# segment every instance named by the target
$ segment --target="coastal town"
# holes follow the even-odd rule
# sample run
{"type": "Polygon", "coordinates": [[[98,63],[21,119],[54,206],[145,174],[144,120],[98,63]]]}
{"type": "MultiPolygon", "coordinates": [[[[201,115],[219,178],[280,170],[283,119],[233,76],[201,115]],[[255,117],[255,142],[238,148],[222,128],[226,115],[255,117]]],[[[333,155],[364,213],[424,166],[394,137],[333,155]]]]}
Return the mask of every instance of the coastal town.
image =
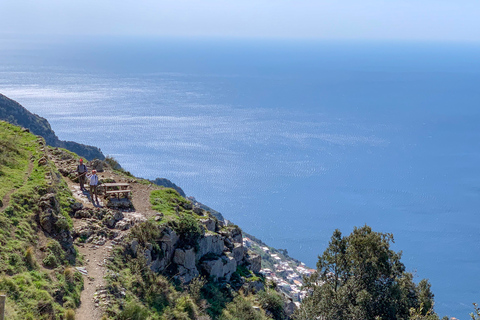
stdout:
{"type": "Polygon", "coordinates": [[[262,268],[260,273],[264,275],[267,281],[273,281],[281,291],[291,297],[298,306],[307,293],[303,288],[303,279],[316,271],[308,267],[302,262],[299,261],[288,256],[286,250],[278,250],[266,245],[260,240],[247,234],[244,234],[243,242],[244,246],[258,254],[262,257],[262,268]]]}

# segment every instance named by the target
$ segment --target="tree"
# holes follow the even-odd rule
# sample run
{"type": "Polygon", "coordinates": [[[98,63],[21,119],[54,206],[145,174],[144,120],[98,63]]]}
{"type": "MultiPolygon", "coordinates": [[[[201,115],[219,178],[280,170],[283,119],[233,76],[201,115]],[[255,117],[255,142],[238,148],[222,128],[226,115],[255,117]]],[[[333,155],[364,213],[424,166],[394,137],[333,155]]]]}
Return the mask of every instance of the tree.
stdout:
{"type": "Polygon", "coordinates": [[[413,276],[405,271],[405,267],[401,261],[401,252],[395,252],[389,248],[394,241],[392,234],[375,232],[366,225],[360,228],[356,228],[348,237],[342,237],[340,230],[335,230],[328,247],[318,261],[316,272],[304,283],[310,294],[304,300],[296,315],[296,319],[321,319],[330,320],[353,319],[364,320],[409,319],[412,307],[418,315],[428,315],[438,318],[433,311],[433,295],[430,290],[430,285],[427,280],[422,280],[418,286],[413,282],[413,276]]]}

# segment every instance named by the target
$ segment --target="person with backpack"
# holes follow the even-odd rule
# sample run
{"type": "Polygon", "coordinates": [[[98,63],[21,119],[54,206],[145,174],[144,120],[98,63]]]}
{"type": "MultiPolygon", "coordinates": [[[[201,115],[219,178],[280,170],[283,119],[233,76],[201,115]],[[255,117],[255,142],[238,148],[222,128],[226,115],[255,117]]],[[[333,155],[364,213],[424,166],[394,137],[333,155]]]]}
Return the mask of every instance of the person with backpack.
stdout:
{"type": "Polygon", "coordinates": [[[96,170],[92,170],[92,175],[89,177],[90,195],[92,202],[94,202],[94,197],[95,195],[95,200],[98,204],[98,188],[97,190],[99,179],[98,181],[98,177],[96,174],[96,170]]]}
{"type": "Polygon", "coordinates": [[[84,164],[83,163],[83,159],[80,159],[80,163],[77,167],[77,173],[81,190],[85,189],[84,186],[86,179],[87,170],[87,166],[84,164]]]}

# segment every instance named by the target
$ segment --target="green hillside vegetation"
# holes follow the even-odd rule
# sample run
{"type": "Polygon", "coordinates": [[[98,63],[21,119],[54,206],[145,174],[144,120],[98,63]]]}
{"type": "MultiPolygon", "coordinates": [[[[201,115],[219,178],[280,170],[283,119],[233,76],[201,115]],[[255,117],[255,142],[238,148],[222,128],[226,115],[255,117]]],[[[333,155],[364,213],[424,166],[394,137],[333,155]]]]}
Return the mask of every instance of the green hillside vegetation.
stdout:
{"type": "Polygon", "coordinates": [[[69,266],[75,265],[77,259],[73,247],[59,243],[60,235],[69,235],[72,223],[68,214],[70,193],[65,184],[58,176],[56,169],[43,155],[44,141],[20,128],[0,121],[0,197],[3,203],[0,213],[0,292],[7,293],[7,319],[63,319],[67,310],[78,307],[83,281],[80,274],[69,266]],[[44,232],[39,226],[42,222],[50,227],[51,233],[44,232]]]}

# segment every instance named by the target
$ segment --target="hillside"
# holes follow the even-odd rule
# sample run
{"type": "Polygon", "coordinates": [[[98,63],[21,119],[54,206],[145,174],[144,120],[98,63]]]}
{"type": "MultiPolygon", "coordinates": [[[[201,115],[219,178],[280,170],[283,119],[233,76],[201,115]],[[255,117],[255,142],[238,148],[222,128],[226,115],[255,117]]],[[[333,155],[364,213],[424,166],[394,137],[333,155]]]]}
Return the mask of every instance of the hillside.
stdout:
{"type": "Polygon", "coordinates": [[[101,160],[105,159],[105,157],[98,147],[80,144],[72,141],[63,141],[58,138],[46,119],[30,112],[17,102],[1,94],[0,95],[0,119],[8,122],[28,129],[35,134],[43,137],[48,145],[67,149],[89,160],[95,159],[96,158],[101,160]]]}
{"type": "MultiPolygon", "coordinates": [[[[88,192],[79,189],[72,171],[78,162],[78,156],[66,150],[46,146],[44,140],[16,126],[0,122],[1,149],[0,168],[0,197],[2,204],[0,211],[0,291],[7,295],[7,319],[273,319],[286,319],[293,309],[279,292],[265,285],[265,279],[260,275],[261,257],[244,247],[241,229],[234,225],[226,225],[208,212],[184,198],[175,190],[158,186],[146,180],[133,177],[124,171],[111,169],[105,161],[99,176],[102,182],[125,182],[131,185],[132,199],[108,199],[101,197],[99,203],[92,203],[88,192]]],[[[90,169],[100,166],[97,161],[88,164],[90,169]]]]}

